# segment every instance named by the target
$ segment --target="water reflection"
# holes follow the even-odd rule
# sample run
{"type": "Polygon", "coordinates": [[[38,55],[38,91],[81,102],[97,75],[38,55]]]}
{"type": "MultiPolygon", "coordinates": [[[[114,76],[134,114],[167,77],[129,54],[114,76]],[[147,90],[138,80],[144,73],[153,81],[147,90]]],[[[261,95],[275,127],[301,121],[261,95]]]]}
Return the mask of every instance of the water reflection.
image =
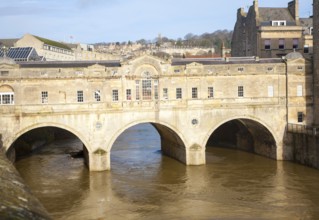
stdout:
{"type": "Polygon", "coordinates": [[[160,150],[160,138],[151,125],[140,125],[132,128],[119,137],[112,149],[111,156],[112,171],[106,172],[90,172],[85,168],[81,159],[72,159],[65,153],[82,148],[81,143],[77,140],[59,142],[49,145],[30,157],[25,158],[17,162],[16,166],[36,195],[55,219],[315,219],[319,218],[319,211],[317,207],[319,200],[319,171],[287,162],[279,162],[248,153],[220,148],[207,148],[207,166],[186,166],[175,160],[161,155],[160,150]]]}

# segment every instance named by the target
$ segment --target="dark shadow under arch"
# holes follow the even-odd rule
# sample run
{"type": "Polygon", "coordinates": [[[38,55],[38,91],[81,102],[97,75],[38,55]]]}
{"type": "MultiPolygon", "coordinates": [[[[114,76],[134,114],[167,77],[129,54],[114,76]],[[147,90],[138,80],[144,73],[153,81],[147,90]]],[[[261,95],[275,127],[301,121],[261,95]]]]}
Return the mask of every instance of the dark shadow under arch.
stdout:
{"type": "Polygon", "coordinates": [[[258,122],[250,119],[234,119],[236,120],[231,120],[223,124],[216,129],[215,130],[210,137],[207,143],[207,146],[214,146],[231,148],[250,152],[254,153],[270,158],[277,159],[277,149],[276,142],[274,137],[271,133],[265,126],[258,122]]]}
{"type": "MultiPolygon", "coordinates": [[[[37,151],[39,148],[56,140],[71,139],[79,139],[82,143],[84,148],[86,148],[83,142],[76,135],[69,131],[65,129],[53,126],[41,126],[43,127],[38,127],[30,130],[24,133],[18,137],[8,149],[6,154],[10,161],[14,162],[18,159],[22,157],[26,156],[37,151]]],[[[78,156],[82,154],[82,152],[78,152],[78,156]]],[[[71,156],[76,156],[75,154],[71,156]]]]}

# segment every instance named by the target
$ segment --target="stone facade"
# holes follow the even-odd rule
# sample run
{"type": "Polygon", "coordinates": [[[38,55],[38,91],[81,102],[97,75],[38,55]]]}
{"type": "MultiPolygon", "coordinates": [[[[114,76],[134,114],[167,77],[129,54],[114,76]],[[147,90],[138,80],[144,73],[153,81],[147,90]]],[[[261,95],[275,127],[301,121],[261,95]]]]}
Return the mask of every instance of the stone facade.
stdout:
{"type": "Polygon", "coordinates": [[[237,14],[237,20],[234,29],[231,52],[233,57],[254,56],[258,56],[264,58],[279,58],[286,55],[291,52],[296,51],[301,53],[306,57],[312,55],[312,37],[311,33],[312,27],[312,18],[299,18],[299,1],[295,0],[288,3],[288,8],[260,8],[258,5],[258,0],[255,1],[246,14],[243,9],[238,9],[237,14]]]}
{"type": "Polygon", "coordinates": [[[253,143],[253,152],[278,160],[291,159],[291,143],[285,137],[287,123],[306,125],[312,122],[312,92],[310,88],[312,84],[311,64],[298,53],[293,53],[285,59],[253,59],[249,58],[237,59],[233,58],[205,59],[184,59],[164,60],[146,55],[123,62],[114,61],[58,62],[33,62],[16,64],[8,60],[0,62],[0,101],[1,124],[0,131],[4,148],[9,152],[15,149],[10,148],[17,138],[32,129],[49,126],[65,129],[77,136],[83,142],[90,170],[110,170],[110,152],[117,137],[128,128],[139,123],[152,123],[161,136],[162,152],[188,165],[196,165],[205,164],[205,148],[211,134],[222,125],[230,121],[236,121],[244,130],[238,132],[238,143],[253,143]]]}

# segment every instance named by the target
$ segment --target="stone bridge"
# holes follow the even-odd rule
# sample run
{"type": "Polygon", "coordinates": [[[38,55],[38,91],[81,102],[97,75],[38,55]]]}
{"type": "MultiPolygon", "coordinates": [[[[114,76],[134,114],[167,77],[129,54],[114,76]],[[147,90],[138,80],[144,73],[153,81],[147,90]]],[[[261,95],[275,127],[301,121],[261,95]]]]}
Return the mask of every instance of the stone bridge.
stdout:
{"type": "Polygon", "coordinates": [[[2,144],[8,155],[14,155],[15,150],[13,146],[18,138],[36,128],[53,127],[64,129],[75,135],[83,142],[87,163],[91,171],[109,170],[113,143],[126,129],[141,123],[151,123],[158,132],[161,139],[161,149],[163,153],[188,165],[205,165],[205,150],[210,139],[217,137],[221,145],[225,139],[234,139],[233,144],[237,148],[251,151],[264,156],[279,160],[290,159],[291,154],[290,143],[286,136],[287,123],[306,123],[305,114],[312,115],[311,109],[307,107],[313,101],[307,97],[312,96],[306,87],[311,85],[311,65],[303,58],[294,56],[290,59],[260,59],[256,57],[247,58],[207,59],[183,59],[165,60],[147,55],[125,61],[38,62],[14,62],[4,57],[0,62],[0,130],[2,144]]]}

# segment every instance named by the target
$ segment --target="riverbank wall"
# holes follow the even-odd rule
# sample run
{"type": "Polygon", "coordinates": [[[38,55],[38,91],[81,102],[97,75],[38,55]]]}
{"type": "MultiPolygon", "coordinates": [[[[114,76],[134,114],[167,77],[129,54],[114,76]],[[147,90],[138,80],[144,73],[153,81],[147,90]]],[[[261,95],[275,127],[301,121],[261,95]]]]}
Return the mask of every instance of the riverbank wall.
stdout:
{"type": "Polygon", "coordinates": [[[300,164],[319,169],[319,136],[303,133],[290,133],[289,136],[290,139],[292,144],[292,152],[291,150],[292,157],[292,161],[300,164]]]}
{"type": "Polygon", "coordinates": [[[46,210],[36,197],[32,195],[31,190],[27,187],[22,178],[11,162],[7,158],[0,145],[0,219],[9,219],[24,220],[28,219],[37,220],[43,220],[52,219],[46,210]]]}

